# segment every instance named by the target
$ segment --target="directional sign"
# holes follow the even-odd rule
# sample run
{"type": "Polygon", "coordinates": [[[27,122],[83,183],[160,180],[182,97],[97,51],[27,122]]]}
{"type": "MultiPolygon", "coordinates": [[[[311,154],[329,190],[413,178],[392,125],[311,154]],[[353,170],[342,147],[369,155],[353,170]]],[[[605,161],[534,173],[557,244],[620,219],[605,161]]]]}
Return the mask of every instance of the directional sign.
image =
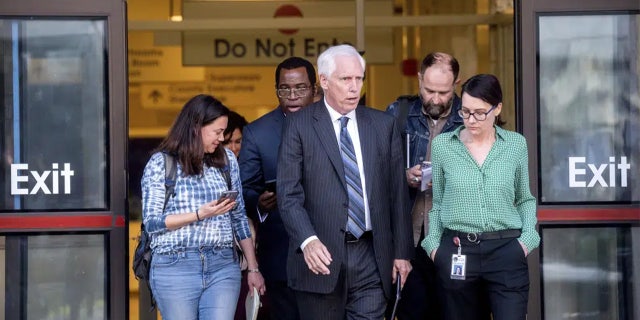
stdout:
{"type": "Polygon", "coordinates": [[[156,109],[181,109],[187,101],[194,96],[201,93],[206,93],[206,85],[203,83],[173,83],[169,84],[141,84],[141,104],[143,108],[156,109]]]}
{"type": "Polygon", "coordinates": [[[130,83],[147,82],[188,81],[200,81],[204,80],[204,68],[198,67],[184,67],[181,62],[182,58],[182,50],[180,46],[155,46],[153,40],[153,34],[144,32],[131,32],[129,36],[128,61],[129,71],[129,79],[130,83]]]}

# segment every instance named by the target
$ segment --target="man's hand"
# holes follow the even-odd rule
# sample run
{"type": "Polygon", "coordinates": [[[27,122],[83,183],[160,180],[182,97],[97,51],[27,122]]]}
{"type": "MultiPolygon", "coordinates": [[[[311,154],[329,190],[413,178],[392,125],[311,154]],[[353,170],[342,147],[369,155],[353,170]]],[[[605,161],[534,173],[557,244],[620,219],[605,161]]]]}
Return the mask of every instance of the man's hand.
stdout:
{"type": "Polygon", "coordinates": [[[260,210],[267,211],[274,210],[272,209],[276,208],[277,202],[277,198],[275,193],[273,192],[265,191],[259,196],[258,201],[258,205],[260,209],[260,210]]]}
{"type": "Polygon", "coordinates": [[[397,272],[399,272],[401,277],[401,288],[405,286],[404,285],[408,276],[412,269],[412,266],[409,260],[397,259],[395,259],[393,268],[392,273],[392,282],[395,284],[397,280],[396,277],[397,272]]]}
{"type": "Polygon", "coordinates": [[[328,267],[332,261],[331,255],[326,248],[318,239],[313,240],[306,245],[303,250],[304,257],[309,269],[317,275],[318,274],[329,275],[330,273],[328,267]]]}
{"type": "Polygon", "coordinates": [[[413,188],[417,188],[420,187],[421,183],[422,174],[421,165],[419,164],[411,168],[406,169],[406,177],[408,185],[413,188]]]}

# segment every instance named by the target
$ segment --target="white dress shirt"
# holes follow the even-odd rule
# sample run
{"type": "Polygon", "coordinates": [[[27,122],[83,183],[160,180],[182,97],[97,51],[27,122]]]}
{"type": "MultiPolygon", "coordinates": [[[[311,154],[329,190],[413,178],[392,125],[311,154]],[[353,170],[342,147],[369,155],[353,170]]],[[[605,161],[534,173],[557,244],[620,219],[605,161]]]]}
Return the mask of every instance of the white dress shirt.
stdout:
{"type": "MultiPolygon", "coordinates": [[[[348,117],[347,127],[354,149],[356,156],[363,193],[365,212],[366,231],[372,230],[371,225],[370,213],[364,171],[362,151],[360,142],[355,109],[343,116],[348,117]]],[[[336,137],[336,141],[340,146],[340,138],[341,126],[340,119],[343,115],[334,110],[325,100],[325,105],[329,113],[336,137]]],[[[300,247],[303,251],[307,244],[313,240],[318,239],[316,235],[307,238],[300,247]]]]}

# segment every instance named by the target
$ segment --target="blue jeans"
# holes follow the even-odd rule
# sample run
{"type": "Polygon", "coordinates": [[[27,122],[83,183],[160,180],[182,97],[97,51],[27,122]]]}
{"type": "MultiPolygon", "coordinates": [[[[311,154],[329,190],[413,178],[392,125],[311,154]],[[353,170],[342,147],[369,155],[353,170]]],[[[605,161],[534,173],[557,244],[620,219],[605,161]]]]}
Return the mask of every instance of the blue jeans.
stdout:
{"type": "Polygon", "coordinates": [[[152,267],[150,274],[151,288],[162,316],[166,320],[205,320],[210,319],[233,320],[240,289],[241,274],[238,263],[234,259],[233,248],[222,248],[202,247],[198,249],[189,249],[185,251],[166,254],[153,254],[152,267]]]}

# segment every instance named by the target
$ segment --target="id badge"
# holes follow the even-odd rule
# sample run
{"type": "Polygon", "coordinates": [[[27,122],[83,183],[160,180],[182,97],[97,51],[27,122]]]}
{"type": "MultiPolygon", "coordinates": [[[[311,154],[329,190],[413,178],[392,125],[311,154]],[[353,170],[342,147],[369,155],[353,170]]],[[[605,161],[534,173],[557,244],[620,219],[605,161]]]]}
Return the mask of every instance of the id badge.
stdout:
{"type": "Polygon", "coordinates": [[[452,256],[451,271],[450,278],[456,280],[465,280],[466,274],[466,255],[458,254],[453,254],[452,256]]]}

